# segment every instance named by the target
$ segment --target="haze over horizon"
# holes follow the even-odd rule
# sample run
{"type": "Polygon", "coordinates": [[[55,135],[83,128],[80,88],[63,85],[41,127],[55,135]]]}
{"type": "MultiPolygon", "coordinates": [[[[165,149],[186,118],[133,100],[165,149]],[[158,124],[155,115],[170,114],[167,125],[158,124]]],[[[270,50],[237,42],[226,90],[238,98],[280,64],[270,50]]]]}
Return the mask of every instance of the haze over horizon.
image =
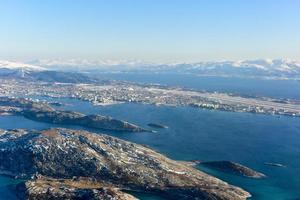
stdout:
{"type": "Polygon", "coordinates": [[[0,8],[0,25],[4,28],[0,33],[0,59],[24,61],[39,59],[50,59],[59,58],[64,59],[77,58],[91,60],[142,60],[148,62],[188,62],[230,60],[243,60],[263,58],[289,58],[295,60],[300,60],[300,44],[300,24],[299,1],[273,1],[269,0],[248,2],[232,0],[224,2],[214,1],[145,1],[96,1],[92,0],[88,2],[82,0],[76,1],[52,1],[48,0],[40,2],[33,0],[25,1],[13,0],[11,1],[2,1],[0,8]]]}

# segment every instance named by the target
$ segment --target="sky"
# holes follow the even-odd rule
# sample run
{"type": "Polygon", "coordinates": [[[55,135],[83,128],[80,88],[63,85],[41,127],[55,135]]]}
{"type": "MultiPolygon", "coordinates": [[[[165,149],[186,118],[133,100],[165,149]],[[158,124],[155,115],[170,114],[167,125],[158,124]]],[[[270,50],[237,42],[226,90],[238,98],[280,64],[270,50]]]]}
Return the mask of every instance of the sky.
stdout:
{"type": "Polygon", "coordinates": [[[184,61],[231,60],[266,58],[287,58],[300,60],[300,0],[294,0],[209,0],[41,0],[0,0],[0,59],[20,60],[41,59],[52,59],[56,58],[67,59],[73,58],[98,60],[105,59],[134,59],[157,62],[184,61]]]}

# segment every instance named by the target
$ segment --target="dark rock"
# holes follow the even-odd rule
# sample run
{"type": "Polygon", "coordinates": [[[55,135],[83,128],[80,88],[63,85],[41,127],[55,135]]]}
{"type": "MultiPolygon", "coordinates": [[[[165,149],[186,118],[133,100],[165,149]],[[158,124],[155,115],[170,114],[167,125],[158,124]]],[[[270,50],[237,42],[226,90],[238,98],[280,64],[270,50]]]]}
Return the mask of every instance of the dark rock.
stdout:
{"type": "Polygon", "coordinates": [[[276,167],[287,167],[285,165],[278,163],[274,163],[266,162],[263,164],[276,167]]]}
{"type": "Polygon", "coordinates": [[[155,128],[161,128],[165,129],[169,127],[167,126],[162,124],[154,123],[149,123],[148,126],[155,128]]]}
{"type": "Polygon", "coordinates": [[[44,102],[36,102],[31,100],[20,98],[16,98],[0,97],[0,106],[10,106],[20,108],[21,110],[14,109],[15,114],[19,114],[29,119],[44,122],[57,124],[68,125],[76,125],[88,128],[93,128],[97,129],[118,131],[133,132],[144,132],[149,131],[138,126],[128,122],[121,120],[114,119],[108,116],[96,115],[86,115],[78,112],[68,111],[56,110],[44,102]]]}
{"type": "Polygon", "coordinates": [[[253,170],[249,168],[238,163],[233,162],[229,161],[213,161],[209,162],[202,162],[201,164],[207,167],[215,169],[222,171],[231,173],[235,174],[252,178],[261,178],[265,177],[265,175],[259,172],[253,170]]]}
{"type": "Polygon", "coordinates": [[[65,105],[59,102],[49,102],[48,104],[52,106],[56,106],[59,107],[65,105]]]}

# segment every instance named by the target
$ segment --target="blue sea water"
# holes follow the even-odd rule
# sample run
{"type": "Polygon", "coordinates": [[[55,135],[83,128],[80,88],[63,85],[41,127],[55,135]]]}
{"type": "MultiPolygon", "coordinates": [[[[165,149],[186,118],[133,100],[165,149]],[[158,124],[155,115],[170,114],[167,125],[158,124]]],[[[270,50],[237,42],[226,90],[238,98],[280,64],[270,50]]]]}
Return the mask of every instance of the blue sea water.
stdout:
{"type": "Polygon", "coordinates": [[[13,200],[17,199],[14,193],[14,192],[9,188],[13,185],[17,184],[19,181],[20,180],[15,180],[8,177],[2,176],[0,176],[0,199],[7,200],[13,200]]]}
{"type": "Polygon", "coordinates": [[[154,73],[103,73],[96,76],[105,79],[110,79],[143,83],[154,83],[172,86],[177,86],[196,89],[202,90],[234,93],[246,95],[251,95],[266,96],[278,98],[283,98],[300,99],[300,80],[271,80],[254,78],[236,77],[230,77],[202,76],[190,74],[166,73],[162,74],[154,73]]]}
{"type": "MultiPolygon", "coordinates": [[[[162,129],[155,133],[121,133],[107,132],[105,133],[127,140],[141,144],[145,144],[158,151],[176,160],[193,160],[193,159],[206,161],[215,160],[230,160],[242,163],[266,174],[268,178],[261,180],[256,180],[225,174],[215,171],[203,168],[203,170],[224,180],[248,190],[253,195],[253,199],[294,199],[300,196],[300,181],[299,177],[300,171],[300,119],[296,118],[249,114],[213,111],[186,107],[157,107],[149,105],[128,104],[124,104],[102,107],[94,107],[89,103],[76,100],[62,99],[69,104],[65,108],[69,110],[74,110],[90,114],[95,113],[108,115],[133,122],[145,127],[148,122],[158,122],[168,125],[170,129],[162,129]],[[285,168],[277,168],[264,165],[264,162],[278,162],[288,166],[285,168]]],[[[29,120],[19,116],[0,116],[0,128],[28,128],[43,129],[54,126],[50,124],[37,122],[29,120]]],[[[150,196],[145,198],[156,199],[150,196]]]]}
{"type": "MultiPolygon", "coordinates": [[[[107,106],[100,106],[94,107],[90,103],[72,99],[58,99],[65,104],[62,109],[78,111],[89,114],[97,114],[108,115],[135,123],[144,127],[151,122],[164,124],[170,127],[167,129],[158,129],[156,133],[118,133],[114,132],[91,130],[97,132],[103,132],[127,140],[141,144],[147,145],[165,155],[176,160],[201,160],[205,161],[222,160],[228,160],[235,161],[250,167],[267,175],[267,178],[258,180],[223,173],[200,166],[198,168],[223,180],[243,188],[248,191],[253,195],[252,199],[259,200],[294,200],[300,198],[300,118],[285,117],[240,113],[225,112],[185,107],[177,107],[157,106],[137,104],[122,104],[107,106]],[[266,162],[272,162],[281,163],[288,166],[284,168],[272,167],[263,164],[266,162]]],[[[0,128],[24,128],[43,129],[55,126],[54,125],[45,123],[31,121],[20,116],[0,116],[0,128]]],[[[0,199],[11,199],[4,196],[7,195],[13,195],[11,191],[7,189],[7,185],[14,184],[10,178],[0,176],[0,199]]],[[[156,196],[147,194],[134,194],[142,199],[147,200],[154,200],[163,199],[156,196]]],[[[297,98],[298,93],[290,96],[297,98]]],[[[66,128],[81,128],[69,126],[66,128]]],[[[258,88],[255,94],[261,90],[258,88]]],[[[268,94],[263,93],[265,97],[268,94]]]]}

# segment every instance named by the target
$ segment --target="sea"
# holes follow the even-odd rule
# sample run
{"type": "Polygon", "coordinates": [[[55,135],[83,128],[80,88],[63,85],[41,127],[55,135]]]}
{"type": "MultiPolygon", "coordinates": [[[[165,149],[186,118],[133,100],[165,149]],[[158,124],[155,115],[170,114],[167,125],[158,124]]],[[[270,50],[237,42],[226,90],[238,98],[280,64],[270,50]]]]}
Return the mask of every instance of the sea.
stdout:
{"type": "MultiPolygon", "coordinates": [[[[147,123],[160,123],[168,126],[168,129],[156,129],[156,133],[122,133],[89,129],[89,131],[111,135],[129,141],[146,145],[159,152],[175,160],[187,161],[192,160],[209,161],[228,160],[240,163],[265,174],[267,177],[263,179],[253,179],[225,173],[200,166],[195,166],[200,170],[217,177],[231,184],[241,187],[252,194],[251,200],[293,200],[300,199],[300,118],[257,114],[227,112],[186,107],[159,106],[128,103],[104,106],[94,106],[89,102],[73,99],[64,98],[60,99],[51,99],[43,97],[34,98],[63,102],[63,106],[56,108],[82,112],[88,114],[94,114],[109,115],[115,118],[125,120],[147,128],[147,123]],[[283,164],[287,167],[277,167],[265,165],[266,162],[283,164]]],[[[228,78],[222,77],[205,77],[186,75],[132,74],[102,74],[108,78],[137,82],[162,84],[210,91],[229,92],[239,94],[265,96],[300,100],[300,82],[292,80],[273,80],[228,78]]],[[[59,126],[51,124],[33,121],[20,116],[0,116],[0,128],[5,129],[21,128],[36,129],[43,129],[59,126]]],[[[11,189],[19,181],[0,175],[0,199],[16,199],[11,189]]],[[[156,194],[131,193],[142,200],[163,200],[164,198],[156,194]]],[[[68,128],[83,129],[80,127],[62,126],[68,128]]]]}

